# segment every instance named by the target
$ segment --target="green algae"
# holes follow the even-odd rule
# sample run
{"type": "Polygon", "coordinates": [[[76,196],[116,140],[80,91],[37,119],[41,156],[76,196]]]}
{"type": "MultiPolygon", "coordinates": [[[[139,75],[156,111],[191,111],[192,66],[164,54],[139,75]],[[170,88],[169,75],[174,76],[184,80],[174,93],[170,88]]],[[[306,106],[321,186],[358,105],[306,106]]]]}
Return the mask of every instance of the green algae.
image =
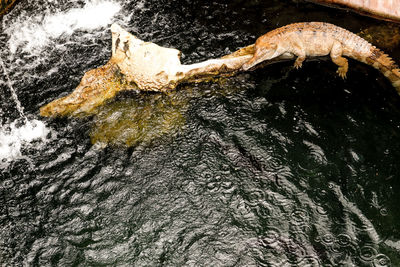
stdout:
{"type": "Polygon", "coordinates": [[[90,134],[91,142],[95,144],[132,146],[138,143],[149,143],[153,140],[167,134],[172,135],[184,126],[185,122],[185,113],[188,107],[189,98],[179,98],[179,93],[174,92],[170,94],[143,94],[135,98],[125,98],[105,105],[98,108],[98,114],[95,116],[90,134]]]}
{"type": "Polygon", "coordinates": [[[113,101],[101,106],[96,109],[96,114],[93,118],[92,126],[89,133],[92,144],[103,146],[123,146],[127,147],[134,146],[140,143],[149,145],[154,141],[160,138],[172,138],[181,132],[185,127],[188,109],[190,109],[192,100],[203,97],[225,97],[237,93],[246,89],[233,78],[224,78],[220,77],[212,80],[214,86],[207,87],[206,91],[203,86],[184,85],[177,89],[166,93],[147,93],[141,92],[134,95],[119,95],[113,101]]]}

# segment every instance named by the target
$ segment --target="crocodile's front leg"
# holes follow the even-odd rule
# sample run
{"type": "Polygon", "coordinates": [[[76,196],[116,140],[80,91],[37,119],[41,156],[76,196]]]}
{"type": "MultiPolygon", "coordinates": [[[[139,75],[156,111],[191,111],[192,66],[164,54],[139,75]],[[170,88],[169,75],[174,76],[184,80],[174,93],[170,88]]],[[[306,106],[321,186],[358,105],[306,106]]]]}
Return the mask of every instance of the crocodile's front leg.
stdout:
{"type": "Polygon", "coordinates": [[[330,54],[330,56],[333,62],[339,67],[337,71],[338,75],[345,80],[348,69],[348,61],[346,58],[342,57],[343,49],[342,45],[341,43],[336,41],[333,45],[330,54]]]}

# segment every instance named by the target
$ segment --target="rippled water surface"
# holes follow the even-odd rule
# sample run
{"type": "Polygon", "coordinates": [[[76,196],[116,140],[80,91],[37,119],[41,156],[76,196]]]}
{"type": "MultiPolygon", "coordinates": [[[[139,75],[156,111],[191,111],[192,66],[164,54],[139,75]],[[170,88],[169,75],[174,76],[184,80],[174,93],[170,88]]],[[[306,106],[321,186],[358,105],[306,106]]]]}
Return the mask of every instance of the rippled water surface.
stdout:
{"type": "MultiPolygon", "coordinates": [[[[213,83],[182,86],[169,95],[131,93],[119,95],[116,100],[103,108],[97,116],[83,119],[46,119],[39,116],[39,107],[70,92],[76,87],[85,71],[103,65],[110,56],[111,43],[110,24],[115,21],[142,39],[182,50],[184,63],[191,63],[226,54],[251,43],[264,32],[287,23],[309,20],[328,21],[356,32],[385,23],[344,11],[330,9],[299,1],[269,1],[263,5],[247,1],[218,1],[206,4],[201,1],[116,1],[21,1],[3,18],[0,36],[1,54],[9,79],[0,70],[0,138],[0,266],[400,266],[400,176],[400,98],[382,75],[370,67],[351,61],[347,80],[343,81],[335,74],[336,68],[329,60],[306,62],[301,70],[293,70],[291,62],[281,63],[213,83]],[[23,120],[13,100],[10,87],[14,88],[27,118],[23,120]]],[[[400,62],[400,50],[398,46],[387,51],[400,62]]]]}

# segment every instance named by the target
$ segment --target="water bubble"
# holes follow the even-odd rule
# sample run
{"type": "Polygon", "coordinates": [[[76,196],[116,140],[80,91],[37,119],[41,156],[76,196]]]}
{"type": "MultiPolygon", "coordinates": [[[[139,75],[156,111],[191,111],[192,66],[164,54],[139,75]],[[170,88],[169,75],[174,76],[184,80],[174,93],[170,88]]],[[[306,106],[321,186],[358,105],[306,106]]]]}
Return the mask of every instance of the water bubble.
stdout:
{"type": "Polygon", "coordinates": [[[296,264],[303,260],[306,254],[305,249],[301,246],[291,241],[290,241],[286,244],[287,246],[288,252],[287,256],[288,258],[288,262],[292,264],[296,264]]]}
{"type": "Polygon", "coordinates": [[[257,200],[265,198],[264,197],[264,192],[261,190],[256,189],[254,190],[249,193],[250,199],[257,199],[257,200]]]}
{"type": "Polygon", "coordinates": [[[380,210],[380,214],[383,216],[387,216],[388,214],[388,212],[386,208],[381,208],[380,210]]]}
{"type": "Polygon", "coordinates": [[[232,187],[233,186],[232,182],[231,182],[227,181],[229,182],[224,182],[223,181],[222,186],[224,189],[228,189],[232,187]]]}
{"type": "Polygon", "coordinates": [[[351,254],[346,251],[341,251],[338,249],[339,248],[334,246],[331,248],[334,248],[330,254],[330,261],[333,265],[334,266],[348,266],[349,256],[351,254]]]}
{"type": "Polygon", "coordinates": [[[290,216],[292,217],[291,223],[297,225],[305,224],[307,220],[308,216],[308,214],[306,210],[301,209],[297,209],[293,211],[290,216]]]}
{"type": "Polygon", "coordinates": [[[371,246],[367,245],[360,249],[360,258],[365,261],[372,261],[377,253],[376,249],[371,246]]]}
{"type": "Polygon", "coordinates": [[[391,261],[386,255],[382,254],[378,254],[373,261],[373,265],[376,267],[384,267],[391,266],[391,261]]]}
{"type": "Polygon", "coordinates": [[[25,194],[27,193],[29,189],[29,185],[25,183],[21,183],[23,184],[19,184],[18,190],[18,194],[20,195],[25,194]]]}
{"type": "Polygon", "coordinates": [[[322,189],[314,189],[312,195],[313,195],[313,199],[312,199],[315,204],[320,205],[322,204],[320,203],[326,202],[326,200],[328,197],[328,192],[326,190],[322,189]]]}
{"type": "Polygon", "coordinates": [[[351,239],[349,235],[345,234],[339,234],[337,237],[337,244],[341,247],[345,247],[349,246],[350,242],[351,244],[351,239]]]}
{"type": "Polygon", "coordinates": [[[270,245],[276,242],[278,239],[280,235],[279,230],[275,229],[271,229],[267,231],[261,239],[261,243],[265,246],[270,245]]]}
{"type": "Polygon", "coordinates": [[[267,219],[271,214],[271,209],[270,211],[269,207],[266,207],[260,203],[259,205],[255,206],[255,212],[260,218],[267,219]]]}
{"type": "Polygon", "coordinates": [[[332,189],[336,186],[335,185],[333,182],[329,182],[328,184],[328,188],[331,189],[332,189]]]}
{"type": "Polygon", "coordinates": [[[306,257],[305,256],[301,262],[299,262],[299,266],[306,267],[316,267],[321,266],[319,259],[315,257],[309,256],[306,257]]]}
{"type": "Polygon", "coordinates": [[[312,230],[312,227],[309,225],[301,225],[298,229],[300,233],[308,235],[308,232],[309,234],[312,230]]]}
{"type": "Polygon", "coordinates": [[[323,215],[327,215],[328,213],[328,212],[323,206],[317,205],[316,210],[318,214],[323,215]]]}
{"type": "Polygon", "coordinates": [[[229,165],[225,164],[223,166],[222,164],[221,170],[225,172],[229,172],[230,168],[229,165]]]}
{"type": "Polygon", "coordinates": [[[333,244],[334,240],[334,236],[333,235],[328,233],[328,234],[323,235],[321,239],[322,243],[326,244],[324,245],[329,245],[333,244]]]}
{"type": "Polygon", "coordinates": [[[14,185],[15,184],[13,180],[9,179],[8,179],[4,181],[3,180],[2,186],[3,188],[8,189],[12,188],[14,185]]]}
{"type": "Polygon", "coordinates": [[[263,199],[265,198],[264,193],[262,190],[259,190],[257,189],[252,191],[248,194],[249,198],[248,204],[251,206],[258,206],[263,199]]]}
{"type": "Polygon", "coordinates": [[[213,190],[217,188],[218,188],[218,183],[214,182],[209,182],[208,184],[207,182],[207,187],[209,190],[213,190]]]}

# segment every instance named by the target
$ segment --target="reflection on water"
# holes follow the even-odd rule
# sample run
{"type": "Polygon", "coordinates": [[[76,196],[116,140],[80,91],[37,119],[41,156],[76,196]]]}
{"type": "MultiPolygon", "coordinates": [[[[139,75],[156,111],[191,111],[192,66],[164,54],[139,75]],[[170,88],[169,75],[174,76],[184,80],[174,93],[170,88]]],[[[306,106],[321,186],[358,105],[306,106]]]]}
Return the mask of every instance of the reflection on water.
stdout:
{"type": "MultiPolygon", "coordinates": [[[[44,121],[52,136],[46,142],[23,146],[20,153],[27,157],[14,159],[0,169],[0,261],[2,266],[322,266],[400,266],[399,162],[400,154],[400,100],[384,76],[367,66],[352,60],[346,82],[336,76],[334,63],[324,62],[305,62],[302,70],[293,70],[290,61],[223,80],[219,83],[205,83],[181,88],[170,94],[120,94],[114,102],[102,107],[97,117],[82,119],[58,119],[44,121]],[[117,144],[105,147],[91,142],[117,144]]],[[[220,2],[206,3],[173,1],[166,5],[159,1],[115,1],[121,8],[113,18],[144,39],[184,50],[186,62],[222,55],[254,41],[255,36],[286,23],[305,20],[325,20],[356,31],[376,24],[376,20],[296,1],[268,1],[264,7],[220,2]]],[[[29,120],[37,119],[39,106],[74,90],[85,71],[104,64],[110,53],[110,37],[107,28],[82,29],[50,39],[39,54],[36,50],[21,52],[25,46],[21,44],[14,54],[10,53],[9,39],[19,33],[17,25],[33,13],[47,17],[60,13],[65,15],[88,6],[89,1],[52,1],[44,8],[42,1],[30,1],[17,6],[3,21],[10,29],[0,32],[0,43],[9,48],[0,51],[14,88],[29,120]]],[[[6,84],[0,78],[0,116],[2,125],[11,125],[19,116],[6,84]]],[[[398,48],[390,54],[400,60],[398,48]]]]}
{"type": "Polygon", "coordinates": [[[370,27],[362,30],[359,35],[368,41],[381,48],[390,51],[399,46],[400,42],[400,29],[397,24],[389,24],[385,23],[387,24],[375,25],[370,27]]]}
{"type": "Polygon", "coordinates": [[[217,96],[227,96],[243,89],[239,86],[231,83],[225,78],[214,79],[214,85],[207,90],[200,88],[193,87],[193,85],[185,86],[178,89],[165,93],[139,93],[133,96],[127,92],[112,102],[98,108],[94,117],[92,126],[90,131],[91,143],[103,146],[108,145],[116,145],[131,146],[143,143],[148,144],[162,136],[166,135],[170,137],[176,134],[184,127],[186,120],[186,112],[189,107],[191,100],[208,95],[217,96]]]}
{"type": "Polygon", "coordinates": [[[120,100],[115,101],[99,108],[98,114],[95,116],[90,135],[93,144],[100,143],[104,145],[111,144],[130,146],[136,145],[139,143],[148,143],[166,134],[171,135],[185,125],[185,112],[188,106],[188,96],[184,99],[178,99],[176,91],[168,95],[162,94],[153,94],[120,100]]]}

